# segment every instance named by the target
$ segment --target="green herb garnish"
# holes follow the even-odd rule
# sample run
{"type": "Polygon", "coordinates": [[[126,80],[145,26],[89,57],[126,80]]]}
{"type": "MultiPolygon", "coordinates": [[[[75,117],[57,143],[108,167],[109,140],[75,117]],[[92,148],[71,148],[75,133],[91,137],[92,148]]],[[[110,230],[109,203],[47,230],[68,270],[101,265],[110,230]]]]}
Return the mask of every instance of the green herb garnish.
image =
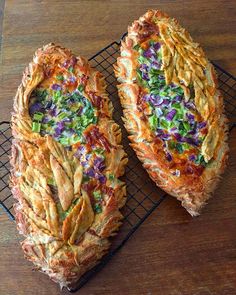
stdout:
{"type": "Polygon", "coordinates": [[[32,131],[35,132],[39,133],[41,129],[41,123],[37,122],[33,122],[32,125],[32,131]]]}
{"type": "Polygon", "coordinates": [[[99,200],[103,199],[102,198],[102,195],[100,191],[94,191],[93,194],[94,199],[99,200]]]}
{"type": "Polygon", "coordinates": [[[98,214],[102,212],[102,208],[100,204],[95,204],[93,207],[95,212],[98,214]]]}
{"type": "Polygon", "coordinates": [[[63,75],[57,75],[56,78],[57,80],[61,81],[65,80],[64,79],[63,75]]]}
{"type": "Polygon", "coordinates": [[[33,119],[33,120],[37,121],[41,121],[44,115],[43,113],[38,112],[34,114],[33,119]]]}
{"type": "Polygon", "coordinates": [[[84,89],[84,85],[80,84],[77,88],[79,92],[82,92],[84,89]]]}
{"type": "Polygon", "coordinates": [[[73,73],[74,69],[73,66],[70,66],[68,69],[69,72],[73,73]]]}
{"type": "Polygon", "coordinates": [[[155,130],[158,124],[158,117],[157,119],[156,115],[153,115],[149,117],[149,123],[152,130],[155,130]]]}
{"type": "Polygon", "coordinates": [[[178,153],[182,154],[183,152],[183,148],[182,144],[178,143],[177,143],[175,147],[178,152],[178,153]]]}

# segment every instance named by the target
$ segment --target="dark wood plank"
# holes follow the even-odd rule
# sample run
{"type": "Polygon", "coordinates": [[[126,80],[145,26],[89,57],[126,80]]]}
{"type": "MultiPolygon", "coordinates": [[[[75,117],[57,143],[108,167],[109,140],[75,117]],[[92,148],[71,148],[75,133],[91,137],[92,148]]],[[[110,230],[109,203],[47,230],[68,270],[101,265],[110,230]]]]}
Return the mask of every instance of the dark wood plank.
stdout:
{"type": "MultiPolygon", "coordinates": [[[[230,139],[231,155],[228,168],[216,192],[200,217],[192,219],[174,198],[168,198],[149,218],[105,268],[78,293],[81,294],[119,294],[204,295],[208,294],[221,295],[236,295],[236,173],[236,129],[230,139]]],[[[21,79],[21,72],[31,59],[35,49],[49,42],[56,42],[70,48],[76,53],[89,57],[113,40],[117,39],[126,31],[127,25],[149,8],[159,8],[176,17],[189,31],[195,40],[200,42],[211,60],[215,61],[227,70],[236,75],[236,9],[234,0],[223,1],[219,0],[159,1],[147,0],[125,1],[31,1],[7,0],[4,13],[0,75],[2,84],[0,95],[0,120],[9,120],[12,103],[12,98],[21,79]]],[[[16,231],[14,222],[9,221],[7,215],[0,210],[0,295],[60,294],[59,287],[41,273],[31,271],[32,265],[25,260],[19,245],[20,238],[16,231]]],[[[66,290],[61,294],[69,294],[66,290]]]]}

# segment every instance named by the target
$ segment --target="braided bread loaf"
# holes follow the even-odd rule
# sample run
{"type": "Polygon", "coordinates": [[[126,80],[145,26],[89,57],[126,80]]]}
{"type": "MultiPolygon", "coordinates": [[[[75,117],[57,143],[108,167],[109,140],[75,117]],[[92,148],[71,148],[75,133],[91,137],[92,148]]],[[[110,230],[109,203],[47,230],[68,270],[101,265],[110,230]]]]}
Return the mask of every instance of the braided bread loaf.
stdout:
{"type": "Polygon", "coordinates": [[[122,215],[119,210],[124,205],[126,192],[124,183],[117,178],[123,175],[127,158],[121,145],[121,132],[118,125],[112,120],[112,105],[105,90],[106,86],[104,79],[100,73],[90,67],[87,61],[81,57],[75,57],[69,50],[50,44],[36,51],[34,58],[25,71],[14,101],[14,112],[12,116],[12,131],[13,135],[11,165],[12,165],[11,178],[12,193],[17,202],[15,206],[15,214],[19,232],[25,236],[22,246],[26,258],[34,263],[36,268],[48,274],[51,279],[63,286],[67,286],[79,279],[80,276],[96,264],[109,248],[109,237],[115,234],[121,223],[122,215]]]}
{"type": "Polygon", "coordinates": [[[124,119],[126,128],[130,134],[131,145],[152,179],[164,190],[181,201],[183,205],[191,215],[198,215],[200,210],[212,193],[224,169],[228,151],[227,138],[227,128],[226,119],[223,113],[223,99],[217,87],[217,79],[213,66],[207,59],[199,44],[195,43],[186,30],[181,27],[176,20],[159,11],[150,10],[128,28],[128,34],[121,47],[121,54],[114,69],[119,82],[119,94],[124,110],[124,119]]]}

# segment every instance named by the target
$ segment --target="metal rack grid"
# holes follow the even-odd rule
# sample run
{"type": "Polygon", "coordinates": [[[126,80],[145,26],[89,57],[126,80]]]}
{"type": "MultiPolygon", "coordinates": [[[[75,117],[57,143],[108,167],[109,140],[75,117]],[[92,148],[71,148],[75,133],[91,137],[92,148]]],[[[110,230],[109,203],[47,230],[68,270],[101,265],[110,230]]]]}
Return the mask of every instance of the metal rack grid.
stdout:
{"type": "MultiPolygon", "coordinates": [[[[137,158],[134,152],[129,145],[127,137],[127,133],[123,125],[121,117],[122,111],[117,93],[116,82],[116,78],[114,77],[113,66],[119,53],[120,42],[115,41],[104,48],[89,59],[92,66],[101,72],[105,76],[107,84],[107,90],[114,107],[114,120],[121,126],[123,137],[123,145],[125,150],[128,155],[129,160],[124,178],[127,186],[127,201],[125,206],[122,210],[124,217],[124,221],[118,235],[112,239],[112,246],[107,255],[103,257],[100,263],[81,277],[79,281],[68,289],[70,292],[74,292],[81,288],[89,279],[103,267],[128,240],[130,237],[146,219],[161,203],[167,195],[153,183],[137,158]]],[[[9,122],[0,122],[0,205],[9,215],[12,220],[14,220],[13,209],[13,199],[8,185],[9,173],[10,169],[9,160],[11,141],[11,131],[9,122]]],[[[236,79],[214,63],[219,79],[219,87],[224,96],[226,113],[230,121],[230,130],[235,126],[236,110],[236,79]]]]}

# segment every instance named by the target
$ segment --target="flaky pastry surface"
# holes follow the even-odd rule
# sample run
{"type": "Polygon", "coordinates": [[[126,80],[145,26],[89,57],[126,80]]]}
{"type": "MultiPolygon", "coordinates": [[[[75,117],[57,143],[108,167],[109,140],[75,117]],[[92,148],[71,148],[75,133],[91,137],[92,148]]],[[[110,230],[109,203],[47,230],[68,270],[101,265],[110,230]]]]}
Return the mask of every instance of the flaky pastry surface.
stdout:
{"type": "Polygon", "coordinates": [[[115,72],[120,84],[118,88],[121,101],[124,111],[124,118],[125,126],[130,135],[131,145],[152,179],[159,186],[168,193],[177,198],[191,215],[197,215],[208,199],[215,188],[220,176],[224,169],[228,151],[227,138],[227,125],[224,113],[223,99],[217,87],[217,78],[213,67],[206,57],[200,45],[194,42],[187,31],[179,25],[177,21],[160,11],[150,10],[132,24],[128,29],[128,35],[121,45],[121,54],[115,67],[115,72]]]}
{"type": "Polygon", "coordinates": [[[53,44],[49,44],[37,50],[33,59],[25,71],[14,101],[14,112],[12,116],[12,129],[13,137],[11,163],[12,167],[11,176],[12,193],[17,202],[14,207],[18,231],[25,236],[22,246],[26,258],[35,264],[36,268],[45,273],[62,287],[67,286],[78,280],[81,275],[94,266],[107,251],[110,244],[108,238],[116,233],[121,223],[122,215],[119,210],[124,205],[126,192],[124,183],[117,178],[123,175],[127,158],[121,145],[121,132],[119,127],[112,119],[112,106],[105,89],[106,84],[101,74],[89,66],[88,61],[81,57],[75,57],[69,50],[53,44]]]}

